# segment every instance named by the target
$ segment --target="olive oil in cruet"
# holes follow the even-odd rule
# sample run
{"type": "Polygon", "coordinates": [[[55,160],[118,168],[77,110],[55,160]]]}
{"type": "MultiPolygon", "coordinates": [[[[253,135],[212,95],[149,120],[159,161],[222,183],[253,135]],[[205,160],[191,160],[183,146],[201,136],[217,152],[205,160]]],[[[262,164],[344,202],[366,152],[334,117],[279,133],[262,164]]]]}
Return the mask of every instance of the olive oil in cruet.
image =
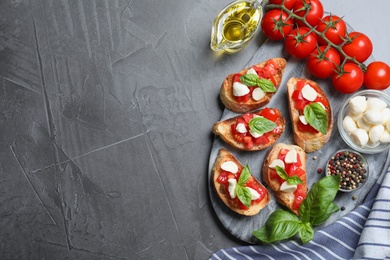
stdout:
{"type": "Polygon", "coordinates": [[[243,49],[253,37],[259,25],[263,14],[261,2],[254,0],[237,0],[226,6],[216,17],[212,25],[211,39],[210,48],[215,51],[224,50],[228,52],[236,52],[243,49]]]}

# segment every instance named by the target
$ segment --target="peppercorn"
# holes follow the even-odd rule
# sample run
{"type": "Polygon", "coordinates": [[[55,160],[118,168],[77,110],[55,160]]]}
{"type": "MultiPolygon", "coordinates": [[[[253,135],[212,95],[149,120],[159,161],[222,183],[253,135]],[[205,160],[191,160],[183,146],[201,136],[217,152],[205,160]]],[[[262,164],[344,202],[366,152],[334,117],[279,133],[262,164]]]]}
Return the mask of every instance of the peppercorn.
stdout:
{"type": "Polygon", "coordinates": [[[342,151],[344,152],[339,152],[332,156],[327,165],[327,171],[329,175],[340,174],[341,177],[340,188],[344,190],[352,190],[357,188],[364,184],[367,178],[367,171],[366,166],[362,157],[358,154],[354,152],[346,151],[342,151]]]}
{"type": "Polygon", "coordinates": [[[320,173],[318,174],[322,173],[323,169],[322,171],[322,168],[318,168],[317,171],[317,173],[320,173]]]}
{"type": "Polygon", "coordinates": [[[340,209],[343,211],[346,209],[345,206],[342,206],[340,209]]]}

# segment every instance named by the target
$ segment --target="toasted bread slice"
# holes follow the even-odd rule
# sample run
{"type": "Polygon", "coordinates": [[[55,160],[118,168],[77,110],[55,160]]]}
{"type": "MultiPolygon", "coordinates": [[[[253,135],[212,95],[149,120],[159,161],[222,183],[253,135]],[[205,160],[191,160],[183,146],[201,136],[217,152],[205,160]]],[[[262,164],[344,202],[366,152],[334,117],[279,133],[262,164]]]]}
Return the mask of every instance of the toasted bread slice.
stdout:
{"type": "MultiPolygon", "coordinates": [[[[264,160],[262,168],[262,173],[263,181],[273,190],[276,200],[296,214],[298,214],[298,208],[293,207],[294,201],[299,194],[296,193],[296,191],[287,192],[281,190],[281,184],[278,177],[275,178],[276,170],[270,167],[270,166],[274,160],[279,158],[279,154],[282,152],[283,154],[286,150],[295,150],[299,156],[301,165],[297,164],[293,165],[301,169],[299,173],[299,177],[303,182],[299,188],[301,193],[303,192],[306,195],[308,188],[307,189],[306,172],[306,154],[304,150],[300,147],[296,145],[290,145],[283,143],[278,143],[273,146],[268,152],[264,160]],[[285,149],[283,153],[282,149],[285,149]]],[[[285,168],[285,170],[291,173],[289,174],[295,175],[293,169],[298,174],[294,167],[289,168],[293,170],[287,170],[287,166],[285,168]]],[[[285,165],[287,165],[284,160],[285,165]]]]}
{"type": "Polygon", "coordinates": [[[249,151],[258,151],[266,148],[272,145],[280,138],[284,131],[285,127],[285,120],[279,110],[275,108],[265,108],[256,111],[247,113],[243,115],[234,117],[229,119],[217,122],[212,126],[212,131],[224,141],[235,148],[242,150],[249,151]],[[270,120],[277,124],[276,128],[260,137],[258,137],[262,139],[257,139],[250,134],[249,130],[249,126],[246,125],[247,133],[243,134],[239,134],[233,133],[235,126],[240,118],[248,121],[248,117],[258,116],[257,115],[263,116],[268,119],[267,116],[268,116],[270,120]],[[251,143],[246,142],[247,138],[242,137],[247,136],[251,142],[251,143]],[[267,115],[271,112],[274,118],[267,115]],[[240,140],[240,138],[244,138],[246,140],[240,140]]]}
{"type": "MultiPolygon", "coordinates": [[[[226,77],[221,87],[220,92],[220,97],[222,102],[226,108],[237,113],[244,113],[258,109],[264,106],[269,103],[272,97],[276,92],[267,92],[265,96],[259,100],[255,100],[251,96],[247,102],[239,102],[233,94],[233,88],[234,76],[236,73],[232,73],[226,77]]],[[[274,88],[278,89],[281,83],[283,74],[286,66],[286,60],[282,58],[273,58],[272,61],[277,64],[277,68],[273,77],[276,84],[274,88]]],[[[247,68],[246,68],[238,73],[243,75],[252,67],[264,68],[269,61],[265,61],[247,68]]]]}
{"type": "MultiPolygon", "coordinates": [[[[246,185],[253,179],[253,183],[249,186],[256,187],[262,191],[261,197],[252,202],[251,206],[246,209],[239,207],[237,203],[240,203],[237,197],[234,199],[231,198],[228,190],[226,185],[221,183],[217,180],[219,176],[224,170],[221,169],[223,163],[228,162],[232,162],[236,164],[238,168],[238,172],[237,173],[241,172],[244,167],[230,152],[223,148],[219,150],[219,151],[216,159],[212,168],[212,181],[216,192],[221,200],[231,209],[237,213],[243,215],[248,216],[252,216],[258,214],[262,208],[264,208],[268,203],[270,199],[269,193],[262,183],[252,176],[246,185]]],[[[233,176],[235,174],[231,173],[233,176]]]]}
{"type": "Polygon", "coordinates": [[[326,94],[316,82],[307,79],[291,77],[287,83],[289,106],[289,110],[292,123],[293,129],[294,140],[296,144],[304,149],[308,153],[318,150],[329,141],[333,128],[334,121],[333,118],[333,112],[329,100],[326,95],[326,94]],[[295,102],[292,96],[297,86],[297,82],[301,80],[308,82],[311,86],[315,86],[317,92],[317,96],[321,98],[324,102],[321,102],[325,107],[326,114],[328,119],[328,124],[326,134],[319,132],[313,132],[315,133],[309,131],[305,132],[299,130],[297,125],[301,123],[300,122],[299,116],[303,114],[303,112],[296,109],[295,102]]]}

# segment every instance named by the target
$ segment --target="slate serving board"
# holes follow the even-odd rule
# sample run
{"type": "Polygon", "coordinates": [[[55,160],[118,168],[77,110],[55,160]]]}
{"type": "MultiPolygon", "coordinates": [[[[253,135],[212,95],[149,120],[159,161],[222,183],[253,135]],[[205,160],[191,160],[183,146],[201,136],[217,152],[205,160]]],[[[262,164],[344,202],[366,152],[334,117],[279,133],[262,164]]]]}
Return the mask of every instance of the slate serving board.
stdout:
{"type": "MultiPolygon", "coordinates": [[[[337,120],[338,112],[344,102],[350,95],[345,95],[338,92],[333,88],[329,79],[323,80],[317,79],[310,75],[305,65],[305,61],[298,60],[288,55],[285,51],[282,42],[266,41],[255,54],[246,67],[253,65],[274,57],[284,57],[287,61],[287,66],[284,73],[281,85],[276,93],[267,107],[274,107],[278,108],[286,119],[286,127],[284,133],[278,141],[283,143],[294,144],[288,109],[287,92],[286,84],[290,77],[301,77],[311,79],[317,82],[326,93],[330,101],[334,115],[334,128],[329,142],[318,151],[307,154],[307,181],[309,189],[316,182],[324,176],[326,163],[331,154],[341,149],[348,148],[347,144],[343,141],[338,131],[337,124],[337,120]],[[323,168],[323,174],[317,173],[317,168],[323,168]]],[[[262,227],[270,214],[277,209],[281,208],[270,191],[271,199],[268,205],[258,214],[252,217],[242,216],[229,209],[219,198],[214,189],[212,182],[211,170],[220,148],[224,148],[230,151],[243,165],[248,164],[252,173],[257,179],[261,180],[261,166],[267,152],[270,147],[264,150],[255,152],[240,151],[223,142],[219,137],[215,137],[211,149],[208,175],[210,199],[213,207],[219,219],[225,228],[234,236],[243,241],[253,244],[259,242],[252,234],[253,231],[262,227]]],[[[362,203],[365,197],[376,182],[380,182],[386,172],[389,162],[389,152],[386,151],[379,154],[371,155],[366,154],[365,156],[370,168],[370,177],[362,188],[353,192],[347,193],[338,192],[335,201],[339,208],[344,207],[345,209],[333,214],[323,225],[316,227],[317,230],[323,228],[346,214],[362,203]],[[351,199],[354,195],[356,199],[351,199]]],[[[220,120],[224,120],[239,115],[229,110],[225,109],[220,120]]],[[[373,61],[374,57],[370,57],[367,62],[373,61]]]]}

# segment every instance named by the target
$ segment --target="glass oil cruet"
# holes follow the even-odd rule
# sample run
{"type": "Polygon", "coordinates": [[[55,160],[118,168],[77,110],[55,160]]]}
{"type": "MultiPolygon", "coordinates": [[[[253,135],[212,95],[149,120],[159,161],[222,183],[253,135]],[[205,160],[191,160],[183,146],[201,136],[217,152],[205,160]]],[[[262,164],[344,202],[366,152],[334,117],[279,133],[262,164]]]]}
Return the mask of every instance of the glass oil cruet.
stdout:
{"type": "Polygon", "coordinates": [[[255,0],[236,0],[228,5],[216,16],[212,25],[210,46],[212,50],[217,51],[223,50],[232,53],[237,52],[245,48],[254,35],[258,28],[263,15],[262,2],[255,0]]]}

